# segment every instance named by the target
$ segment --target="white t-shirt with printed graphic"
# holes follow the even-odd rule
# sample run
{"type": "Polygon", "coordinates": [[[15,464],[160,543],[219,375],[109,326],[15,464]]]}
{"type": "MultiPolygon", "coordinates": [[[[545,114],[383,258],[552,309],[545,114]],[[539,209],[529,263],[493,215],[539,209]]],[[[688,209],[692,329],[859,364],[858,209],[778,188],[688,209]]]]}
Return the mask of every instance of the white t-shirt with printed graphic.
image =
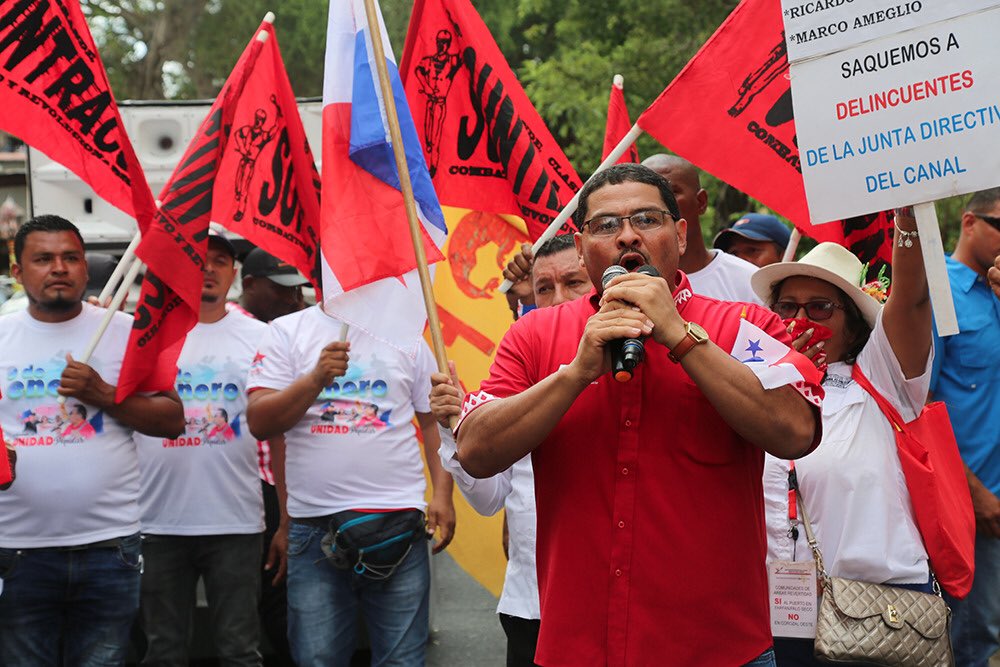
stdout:
{"type": "MultiPolygon", "coordinates": [[[[0,425],[6,438],[15,444],[17,451],[17,479],[10,489],[0,493],[0,548],[32,548],[82,545],[131,534],[139,531],[139,473],[133,431],[95,407],[71,398],[60,406],[57,391],[68,353],[79,359],[107,311],[84,303],[80,314],[68,322],[46,323],[34,319],[27,310],[0,318],[0,340],[2,379],[0,406],[0,425]]],[[[89,362],[105,382],[116,385],[133,319],[117,312],[89,362]]]]}
{"type": "Polygon", "coordinates": [[[184,404],[186,432],[176,440],[136,435],[141,473],[141,522],[143,532],[164,535],[209,535],[258,533],[264,530],[263,506],[257,460],[257,443],[246,425],[246,377],[267,325],[237,312],[229,312],[219,322],[199,323],[189,332],[178,361],[177,391],[184,404]]]}
{"type": "MultiPolygon", "coordinates": [[[[429,349],[421,343],[416,359],[352,327],[347,337],[351,345],[348,372],[326,387],[296,426],[286,434],[286,477],[289,515],[298,518],[321,516],[349,509],[425,508],[425,482],[420,447],[412,421],[416,412],[429,413],[430,374],[437,369],[429,349]]],[[[339,339],[341,323],[316,306],[273,320],[248,375],[248,391],[263,388],[281,390],[314,368],[323,347],[339,339]]]]}

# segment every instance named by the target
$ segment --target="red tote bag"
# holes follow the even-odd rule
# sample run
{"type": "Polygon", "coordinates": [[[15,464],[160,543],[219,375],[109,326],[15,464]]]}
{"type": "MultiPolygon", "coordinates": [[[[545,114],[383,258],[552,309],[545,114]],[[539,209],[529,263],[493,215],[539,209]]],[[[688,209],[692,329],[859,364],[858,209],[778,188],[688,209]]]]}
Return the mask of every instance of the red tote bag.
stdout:
{"type": "Polygon", "coordinates": [[[941,587],[954,598],[964,598],[971,590],[974,572],[975,520],[967,479],[945,404],[936,402],[926,405],[915,420],[905,423],[893,405],[878,392],[855,363],[852,373],[853,379],[872,396],[894,429],[898,453],[913,506],[917,525],[929,557],[931,567],[941,587]]]}

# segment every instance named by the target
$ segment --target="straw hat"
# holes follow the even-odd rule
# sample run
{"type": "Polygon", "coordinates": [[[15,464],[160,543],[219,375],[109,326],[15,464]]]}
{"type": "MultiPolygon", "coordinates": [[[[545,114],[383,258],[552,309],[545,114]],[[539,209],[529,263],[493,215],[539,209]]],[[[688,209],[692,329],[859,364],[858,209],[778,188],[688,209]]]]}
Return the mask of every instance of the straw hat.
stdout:
{"type": "Polygon", "coordinates": [[[751,279],[751,286],[764,303],[769,303],[774,285],[789,277],[803,276],[821,279],[841,289],[859,308],[866,322],[873,327],[881,305],[876,299],[861,289],[865,279],[865,267],[856,256],[844,247],[832,242],[825,242],[819,244],[796,262],[783,262],[769,265],[761,268],[754,273],[751,279]]]}

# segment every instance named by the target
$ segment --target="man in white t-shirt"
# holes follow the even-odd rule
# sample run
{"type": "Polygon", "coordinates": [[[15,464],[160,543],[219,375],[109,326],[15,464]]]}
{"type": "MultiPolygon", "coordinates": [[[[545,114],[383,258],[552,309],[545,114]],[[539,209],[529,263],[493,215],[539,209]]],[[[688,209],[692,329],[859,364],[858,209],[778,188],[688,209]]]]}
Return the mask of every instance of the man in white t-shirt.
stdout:
{"type": "Polygon", "coordinates": [[[750,285],[750,278],[758,267],[744,260],[716,249],[707,249],[700,222],[700,216],[707,210],[708,194],[700,185],[700,177],[697,168],[685,159],[665,154],[656,154],[646,159],[642,163],[668,180],[676,199],[681,215],[687,222],[687,245],[679,261],[679,269],[686,273],[694,293],[725,301],[761,303],[750,285]]]}
{"type": "Polygon", "coordinates": [[[115,390],[133,319],[116,312],[87,365],[78,361],[107,311],[81,302],[88,281],[83,239],[73,223],[47,214],[26,222],[16,234],[12,274],[23,286],[29,302],[27,310],[0,319],[0,349],[4,349],[0,427],[18,450],[18,478],[11,488],[0,495],[0,663],[15,665],[67,665],[120,664],[124,661],[130,627],[140,602],[139,471],[133,434],[137,431],[160,437],[177,437],[183,430],[183,410],[176,393],[134,394],[116,404],[115,390]]]}
{"type": "Polygon", "coordinates": [[[145,539],[140,620],[148,645],[142,664],[187,664],[191,617],[198,578],[204,579],[216,654],[226,665],[260,665],[258,602],[260,581],[259,559],[262,552],[263,507],[257,462],[257,444],[245,423],[245,378],[267,325],[226,308],[226,296],[236,275],[234,248],[224,236],[209,235],[199,322],[188,334],[179,359],[176,387],[185,409],[186,433],[174,439],[137,436],[141,478],[141,523],[145,539]]]}
{"type": "Polygon", "coordinates": [[[434,551],[441,551],[451,539],[455,522],[451,478],[434,454],[440,445],[438,431],[429,407],[430,375],[436,368],[427,346],[422,341],[412,356],[352,327],[342,341],[342,324],[317,306],[273,320],[252,364],[247,385],[249,394],[248,423],[253,434],[261,440],[284,434],[286,443],[287,511],[292,520],[288,533],[288,635],[293,658],[298,665],[348,665],[355,646],[359,611],[366,623],[374,664],[423,665],[428,632],[429,566],[426,535],[440,528],[441,538],[434,551]],[[434,495],[429,505],[425,501],[425,481],[420,449],[412,422],[415,416],[420,424],[434,495]]]}

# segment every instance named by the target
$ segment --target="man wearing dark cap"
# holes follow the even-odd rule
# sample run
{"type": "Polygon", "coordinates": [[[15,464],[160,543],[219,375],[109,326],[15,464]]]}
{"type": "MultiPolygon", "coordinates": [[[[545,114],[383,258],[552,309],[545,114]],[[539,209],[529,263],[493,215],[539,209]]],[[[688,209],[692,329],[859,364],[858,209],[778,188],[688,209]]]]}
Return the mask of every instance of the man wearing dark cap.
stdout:
{"type": "Polygon", "coordinates": [[[243,294],[240,300],[240,305],[259,320],[266,322],[302,309],[305,305],[303,298],[302,287],[310,282],[291,265],[283,261],[259,248],[255,248],[244,258],[242,272],[242,284],[243,294]]]}
{"type": "Polygon", "coordinates": [[[714,241],[715,248],[761,267],[781,261],[790,239],[790,230],[773,215],[755,213],[747,213],[731,225],[729,229],[724,230],[717,235],[714,241]]]}

